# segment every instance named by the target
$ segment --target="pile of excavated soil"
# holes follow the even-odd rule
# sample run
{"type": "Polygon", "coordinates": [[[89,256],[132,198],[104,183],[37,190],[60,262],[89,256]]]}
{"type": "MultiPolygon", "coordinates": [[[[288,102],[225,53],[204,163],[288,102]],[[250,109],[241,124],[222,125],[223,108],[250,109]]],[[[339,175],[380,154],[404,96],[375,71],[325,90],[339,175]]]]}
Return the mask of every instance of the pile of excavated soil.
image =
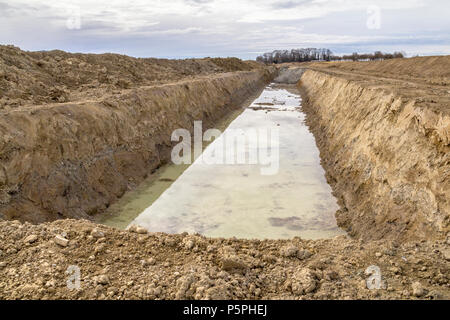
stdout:
{"type": "Polygon", "coordinates": [[[36,225],[14,221],[0,221],[0,299],[417,299],[450,299],[449,271],[450,263],[449,237],[443,241],[398,243],[394,241],[380,241],[364,242],[350,239],[343,236],[325,240],[266,240],[210,239],[199,235],[150,233],[139,227],[124,231],[98,225],[82,220],[62,220],[36,225]],[[366,270],[376,270],[377,266],[380,272],[381,281],[377,280],[376,274],[366,274],[366,270]],[[367,289],[372,285],[380,289],[367,289]]]}
{"type": "Polygon", "coordinates": [[[419,81],[434,85],[450,85],[450,55],[448,56],[440,56],[420,57],[374,61],[354,62],[341,62],[319,63],[311,63],[310,67],[324,68],[336,70],[348,71],[357,74],[359,73],[367,75],[372,75],[380,77],[388,77],[399,78],[408,81],[419,81]]]}
{"type": "Polygon", "coordinates": [[[375,89],[381,89],[388,93],[398,94],[407,99],[415,100],[416,105],[424,109],[427,109],[449,115],[450,113],[450,55],[448,56],[438,56],[395,59],[380,61],[348,62],[331,62],[296,64],[288,64],[292,66],[299,66],[303,65],[308,68],[351,81],[354,81],[363,86],[375,89]]]}
{"type": "Polygon", "coordinates": [[[0,109],[14,109],[21,106],[36,104],[71,102],[89,99],[94,99],[126,89],[165,83],[201,76],[234,71],[248,71],[262,67],[254,61],[242,61],[236,58],[212,58],[175,60],[148,58],[135,58],[123,55],[113,54],[91,54],[69,53],[57,50],[52,51],[32,52],[23,51],[15,46],[0,46],[0,109]]]}
{"type": "Polygon", "coordinates": [[[25,52],[13,47],[0,46],[0,101],[0,147],[0,218],[28,221],[35,223],[63,218],[89,218],[102,212],[119,197],[136,186],[151,173],[170,159],[170,152],[175,142],[171,141],[172,131],[181,128],[192,131],[194,121],[202,121],[205,129],[213,127],[226,114],[241,107],[243,103],[267,84],[273,76],[275,69],[265,67],[255,62],[245,62],[235,58],[210,58],[191,60],[138,59],[114,54],[71,54],[60,51],[40,52],[25,52]],[[65,98],[51,95],[59,87],[65,98]]]}

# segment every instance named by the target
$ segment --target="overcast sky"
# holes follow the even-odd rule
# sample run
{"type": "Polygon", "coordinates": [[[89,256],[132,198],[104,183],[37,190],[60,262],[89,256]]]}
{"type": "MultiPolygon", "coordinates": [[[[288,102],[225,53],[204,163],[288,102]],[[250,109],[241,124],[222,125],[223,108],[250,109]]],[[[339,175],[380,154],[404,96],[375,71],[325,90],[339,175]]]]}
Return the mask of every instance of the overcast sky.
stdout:
{"type": "Polygon", "coordinates": [[[126,1],[112,0],[47,1],[39,0],[0,0],[0,44],[13,44],[25,50],[44,50],[59,49],[72,52],[112,52],[141,57],[162,57],[175,58],[217,56],[235,56],[246,59],[253,59],[259,54],[276,49],[286,49],[306,47],[326,47],[338,54],[379,50],[389,52],[402,50],[410,55],[450,54],[450,0],[387,0],[375,1],[325,0],[133,0],[126,1]]]}

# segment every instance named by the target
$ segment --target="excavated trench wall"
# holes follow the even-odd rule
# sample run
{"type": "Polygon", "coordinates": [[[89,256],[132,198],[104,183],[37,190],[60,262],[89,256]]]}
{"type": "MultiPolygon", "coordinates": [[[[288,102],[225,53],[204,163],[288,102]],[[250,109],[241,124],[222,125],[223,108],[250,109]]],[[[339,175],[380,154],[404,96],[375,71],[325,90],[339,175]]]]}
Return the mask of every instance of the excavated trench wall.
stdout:
{"type": "Polygon", "coordinates": [[[365,87],[356,82],[320,71],[306,70],[298,84],[303,94],[303,106],[321,152],[322,164],[326,170],[327,178],[342,208],[336,214],[338,224],[352,235],[365,239],[395,238],[401,240],[420,238],[428,239],[440,237],[449,231],[450,193],[450,154],[449,146],[450,119],[447,115],[422,108],[416,104],[416,100],[406,99],[381,89],[365,87]]]}
{"type": "Polygon", "coordinates": [[[105,209],[108,205],[142,180],[152,171],[169,159],[172,144],[170,140],[172,131],[178,128],[191,129],[194,120],[203,120],[203,126],[211,126],[228,112],[240,106],[244,101],[264,87],[274,76],[274,70],[261,70],[223,74],[165,85],[139,88],[98,101],[39,106],[1,113],[0,119],[0,217],[38,222],[68,217],[75,218],[86,218],[105,209]]]}

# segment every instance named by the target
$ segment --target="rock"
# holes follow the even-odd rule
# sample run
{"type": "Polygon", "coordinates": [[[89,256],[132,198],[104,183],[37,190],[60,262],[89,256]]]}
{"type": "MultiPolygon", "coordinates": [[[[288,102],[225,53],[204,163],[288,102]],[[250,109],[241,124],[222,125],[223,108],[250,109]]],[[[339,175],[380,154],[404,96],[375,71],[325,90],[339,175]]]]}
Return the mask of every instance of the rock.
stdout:
{"type": "Polygon", "coordinates": [[[450,249],[444,249],[442,252],[443,256],[445,260],[450,261],[450,249]]]}
{"type": "Polygon", "coordinates": [[[195,244],[196,243],[192,240],[187,240],[184,244],[185,249],[188,250],[192,250],[195,244]]]}
{"type": "Polygon", "coordinates": [[[147,234],[148,232],[148,230],[141,226],[137,225],[131,225],[128,229],[128,231],[135,233],[142,234],[147,234]]]}
{"type": "Polygon", "coordinates": [[[307,259],[308,258],[312,256],[312,253],[308,250],[299,250],[297,253],[297,257],[301,260],[307,259]]]}
{"type": "Polygon", "coordinates": [[[420,297],[424,295],[425,292],[424,291],[422,284],[419,282],[414,282],[412,285],[412,290],[413,290],[412,294],[416,297],[420,297]]]}
{"type": "Polygon", "coordinates": [[[378,258],[382,256],[382,253],[380,252],[376,252],[375,254],[376,258],[377,256],[378,258]]]}
{"type": "Polygon", "coordinates": [[[300,270],[295,272],[292,276],[291,285],[293,293],[301,295],[312,292],[317,288],[317,281],[314,273],[308,268],[304,268],[300,270]]]}
{"type": "Polygon", "coordinates": [[[96,282],[103,285],[107,285],[109,282],[109,277],[107,275],[103,274],[104,275],[100,275],[96,278],[96,282]]]}
{"type": "Polygon", "coordinates": [[[187,275],[180,278],[176,281],[176,284],[177,290],[175,298],[178,300],[186,300],[184,299],[191,297],[189,296],[191,295],[187,294],[190,288],[191,284],[195,281],[195,277],[192,275],[187,275]]]}
{"type": "Polygon", "coordinates": [[[281,256],[286,257],[296,257],[298,252],[298,248],[295,246],[292,245],[288,246],[281,248],[280,253],[281,256]]]}
{"type": "Polygon", "coordinates": [[[100,229],[96,228],[94,228],[91,232],[91,236],[93,236],[95,238],[100,239],[98,238],[103,238],[105,235],[100,229]]]}
{"type": "Polygon", "coordinates": [[[148,230],[140,226],[137,226],[135,230],[136,230],[136,233],[141,234],[147,234],[148,232],[148,230]]]}
{"type": "Polygon", "coordinates": [[[221,268],[226,271],[247,269],[247,265],[238,257],[234,255],[230,255],[222,258],[222,261],[221,268]]]}
{"type": "Polygon", "coordinates": [[[30,244],[35,242],[36,240],[37,242],[38,236],[33,234],[34,235],[31,235],[27,236],[24,240],[25,243],[30,243],[30,244]]]}
{"type": "Polygon", "coordinates": [[[106,245],[105,243],[101,243],[95,247],[94,251],[96,254],[99,253],[105,249],[106,245]]]}
{"type": "Polygon", "coordinates": [[[392,273],[397,274],[401,274],[401,269],[398,267],[394,267],[396,266],[392,267],[391,266],[390,270],[392,273]]]}
{"type": "Polygon", "coordinates": [[[147,259],[143,259],[140,261],[141,265],[145,267],[146,266],[150,265],[154,265],[156,261],[155,260],[154,258],[149,258],[147,259]]]}
{"type": "Polygon", "coordinates": [[[69,240],[59,235],[56,235],[54,239],[54,242],[59,245],[63,247],[66,247],[68,245],[69,241],[69,240]]]}

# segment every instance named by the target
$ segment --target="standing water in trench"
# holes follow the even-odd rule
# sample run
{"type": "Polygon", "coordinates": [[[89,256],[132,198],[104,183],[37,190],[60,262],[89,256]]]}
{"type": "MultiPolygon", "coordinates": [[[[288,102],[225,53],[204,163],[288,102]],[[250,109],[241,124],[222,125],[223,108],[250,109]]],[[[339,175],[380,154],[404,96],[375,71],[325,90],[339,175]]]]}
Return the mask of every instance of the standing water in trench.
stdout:
{"type": "MultiPolygon", "coordinates": [[[[164,191],[159,192],[157,200],[149,198],[148,206],[130,223],[140,225],[153,232],[179,233],[183,232],[198,233],[209,237],[268,238],[273,239],[290,238],[297,236],[307,239],[328,238],[344,233],[336,224],[334,214],[338,206],[325,179],[314,137],[305,124],[305,114],[300,110],[301,98],[294,86],[270,84],[261,95],[232,122],[220,137],[216,138],[192,164],[164,191]],[[219,148],[224,146],[225,159],[231,147],[226,141],[231,132],[259,130],[264,133],[266,129],[278,132],[277,143],[272,146],[269,138],[269,145],[276,148],[278,155],[276,166],[258,163],[254,164],[247,162],[243,163],[207,164],[201,159],[214,156],[219,148]]],[[[249,153],[260,154],[262,148],[268,149],[267,145],[249,142],[252,138],[246,136],[245,159],[250,157],[249,153]]],[[[141,190],[140,196],[135,197],[142,208],[143,196],[146,190],[141,190]]],[[[147,187],[151,190],[162,187],[157,183],[152,183],[147,187]]],[[[129,200],[125,207],[133,208],[133,200],[129,200]]],[[[171,165],[167,170],[175,170],[176,165],[171,165]]]]}

